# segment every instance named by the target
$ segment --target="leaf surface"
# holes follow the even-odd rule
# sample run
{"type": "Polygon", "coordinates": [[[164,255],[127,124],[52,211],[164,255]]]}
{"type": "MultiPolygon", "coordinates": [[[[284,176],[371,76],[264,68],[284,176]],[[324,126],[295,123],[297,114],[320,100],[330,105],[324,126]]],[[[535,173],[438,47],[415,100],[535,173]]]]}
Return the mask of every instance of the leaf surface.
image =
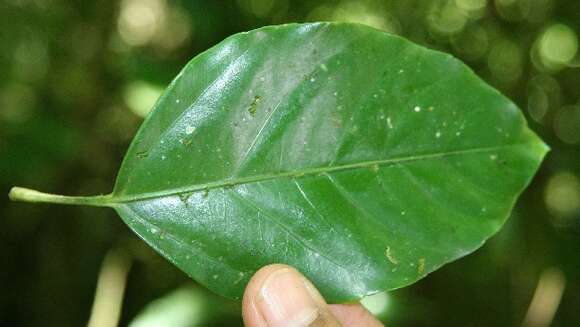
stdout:
{"type": "Polygon", "coordinates": [[[340,23],[313,23],[267,27],[233,36],[194,58],[168,87],[134,139],[122,165],[113,193],[101,201],[115,208],[125,222],[152,247],[200,283],[225,296],[239,299],[249,278],[259,267],[272,263],[288,263],[308,276],[331,303],[352,300],[386,289],[395,289],[411,284],[442,265],[474,251],[501,227],[522,190],[530,181],[548,148],[529,130],[519,109],[452,56],[421,47],[403,39],[360,25],[340,23]]]}

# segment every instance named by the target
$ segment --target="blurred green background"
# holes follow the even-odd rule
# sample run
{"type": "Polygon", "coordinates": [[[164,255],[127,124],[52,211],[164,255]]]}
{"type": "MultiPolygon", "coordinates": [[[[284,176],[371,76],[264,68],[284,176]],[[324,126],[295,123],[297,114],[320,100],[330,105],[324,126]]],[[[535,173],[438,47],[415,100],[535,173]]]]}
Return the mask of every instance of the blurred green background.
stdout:
{"type": "Polygon", "coordinates": [[[364,303],[391,326],[580,326],[580,55],[578,48],[580,29],[580,0],[486,0],[296,1],[284,0],[192,1],[146,0],[99,1],[69,0],[0,0],[0,222],[0,326],[80,326],[88,323],[92,326],[240,326],[240,304],[220,298],[199,287],[133,235],[112,210],[105,209],[10,203],[5,195],[13,184],[66,194],[94,194],[110,192],[125,149],[160,92],[190,58],[232,34],[270,24],[324,20],[361,22],[406,37],[424,46],[449,52],[466,62],[476,73],[516,102],[527,116],[530,125],[552,148],[538,175],[519,201],[513,215],[501,232],[476,253],[449,265],[408,288],[374,296],[364,303]]]}

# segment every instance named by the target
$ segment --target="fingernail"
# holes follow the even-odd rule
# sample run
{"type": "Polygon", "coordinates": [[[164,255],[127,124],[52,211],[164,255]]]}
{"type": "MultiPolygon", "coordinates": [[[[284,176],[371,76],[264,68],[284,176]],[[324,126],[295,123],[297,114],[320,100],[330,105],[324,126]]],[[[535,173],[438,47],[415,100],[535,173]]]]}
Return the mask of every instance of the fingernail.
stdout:
{"type": "Polygon", "coordinates": [[[320,313],[319,308],[324,305],[324,301],[314,286],[296,271],[292,269],[282,269],[275,272],[266,279],[261,289],[257,307],[267,324],[272,327],[285,326],[291,326],[296,327],[307,326],[319,318],[320,313]]]}

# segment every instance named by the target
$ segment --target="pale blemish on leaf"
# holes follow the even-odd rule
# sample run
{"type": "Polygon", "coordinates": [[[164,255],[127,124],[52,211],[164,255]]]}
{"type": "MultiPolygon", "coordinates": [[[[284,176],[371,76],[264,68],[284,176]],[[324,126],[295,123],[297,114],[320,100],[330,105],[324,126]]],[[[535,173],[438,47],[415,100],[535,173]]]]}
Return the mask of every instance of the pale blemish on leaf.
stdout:
{"type": "Polygon", "coordinates": [[[192,142],[192,140],[190,139],[179,139],[179,143],[180,143],[186,146],[190,145],[192,142]]]}
{"type": "Polygon", "coordinates": [[[387,125],[389,129],[393,129],[393,125],[392,120],[390,117],[387,117],[387,125]]]}
{"type": "Polygon", "coordinates": [[[261,100],[261,98],[259,95],[255,95],[253,100],[249,107],[248,106],[248,111],[253,118],[256,114],[258,106],[261,100]]]}
{"type": "Polygon", "coordinates": [[[193,194],[188,192],[189,193],[180,193],[178,196],[181,201],[181,202],[187,206],[187,202],[189,198],[189,197],[193,194]]]}
{"type": "Polygon", "coordinates": [[[234,284],[238,284],[239,283],[244,279],[245,275],[243,272],[239,272],[238,274],[238,278],[234,281],[234,284]]]}
{"type": "Polygon", "coordinates": [[[193,133],[196,129],[196,127],[189,125],[188,124],[185,128],[185,133],[188,135],[194,134],[193,133]]]}
{"type": "Polygon", "coordinates": [[[423,274],[425,270],[425,258],[419,258],[418,263],[417,271],[419,275],[423,274]]]}
{"type": "Polygon", "coordinates": [[[390,246],[387,246],[385,250],[385,255],[386,257],[392,264],[397,265],[398,265],[398,263],[397,259],[393,256],[390,246]]]}
{"type": "Polygon", "coordinates": [[[149,154],[149,152],[147,151],[141,151],[136,153],[137,158],[141,159],[146,158],[149,154]]]}

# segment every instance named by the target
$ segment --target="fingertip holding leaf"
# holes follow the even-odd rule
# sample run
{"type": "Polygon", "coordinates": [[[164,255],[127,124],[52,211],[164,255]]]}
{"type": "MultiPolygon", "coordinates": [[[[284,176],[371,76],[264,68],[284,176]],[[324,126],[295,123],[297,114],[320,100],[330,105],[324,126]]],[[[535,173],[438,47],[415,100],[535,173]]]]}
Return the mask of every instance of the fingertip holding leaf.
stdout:
{"type": "Polygon", "coordinates": [[[514,104],[479,79],[469,68],[451,56],[423,48],[401,38],[361,25],[342,23],[315,23],[272,26],[234,35],[194,58],[167,88],[137,134],[123,161],[113,193],[96,199],[48,197],[15,189],[12,199],[111,206],[141,238],[197,281],[225,297],[239,298],[252,273],[269,263],[286,263],[298,269],[314,282],[329,302],[344,302],[383,290],[399,288],[411,284],[444,264],[476,250],[502,226],[520,193],[530,181],[548,149],[527,126],[522,115],[514,104]]]}

